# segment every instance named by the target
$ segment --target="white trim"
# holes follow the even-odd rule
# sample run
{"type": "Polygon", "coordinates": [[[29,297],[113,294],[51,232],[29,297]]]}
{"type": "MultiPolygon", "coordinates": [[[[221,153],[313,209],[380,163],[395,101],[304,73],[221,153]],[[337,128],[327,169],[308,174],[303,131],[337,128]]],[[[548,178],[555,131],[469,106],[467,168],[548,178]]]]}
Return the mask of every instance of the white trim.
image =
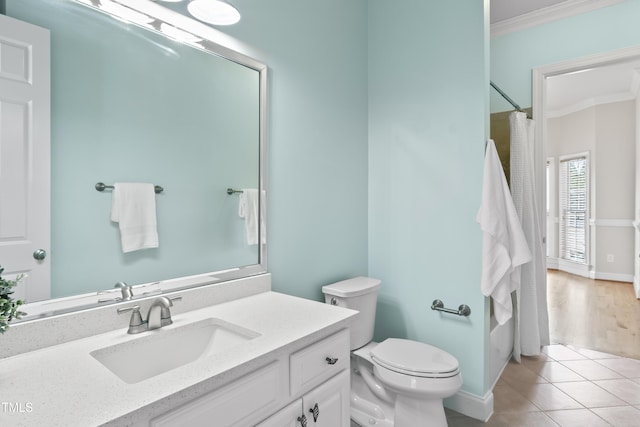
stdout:
{"type": "Polygon", "coordinates": [[[640,295],[637,290],[640,284],[636,278],[631,274],[612,273],[592,271],[589,270],[588,266],[578,264],[552,257],[547,257],[547,268],[566,272],[572,274],[591,279],[633,283],[636,288],[636,294],[640,295]]]}
{"type": "Polygon", "coordinates": [[[590,98],[557,110],[549,110],[545,111],[545,118],[555,118],[560,117],[600,105],[612,103],[630,101],[635,100],[636,96],[633,92],[629,92],[627,93],[623,93],[611,94],[598,97],[590,98]]]}
{"type": "Polygon", "coordinates": [[[623,282],[634,283],[634,276],[631,274],[612,273],[602,272],[594,272],[594,279],[599,280],[615,281],[619,282],[623,282]]]}
{"type": "Polygon", "coordinates": [[[594,279],[593,274],[589,270],[589,266],[585,264],[580,264],[573,262],[557,258],[547,258],[548,266],[550,268],[554,268],[558,270],[583,277],[590,278],[594,279]],[[555,267],[551,267],[552,264],[555,267]]]}
{"type": "Polygon", "coordinates": [[[446,407],[469,417],[486,422],[493,415],[494,399],[492,389],[483,397],[478,396],[462,390],[453,396],[444,400],[446,407]]]}
{"type": "Polygon", "coordinates": [[[635,276],[633,282],[636,295],[636,298],[640,299],[640,279],[636,277],[635,276]]]}
{"type": "Polygon", "coordinates": [[[632,219],[596,219],[590,221],[590,225],[596,226],[611,227],[634,227],[632,219]]]}
{"type": "Polygon", "coordinates": [[[540,9],[518,16],[491,24],[490,29],[490,37],[493,38],[558,20],[610,6],[623,2],[625,0],[567,0],[555,5],[540,9]]]}
{"type": "MultiPolygon", "coordinates": [[[[534,101],[536,97],[542,98],[541,88],[546,90],[546,85],[542,86],[542,82],[548,77],[566,74],[605,65],[610,65],[634,59],[640,59],[640,46],[632,46],[634,47],[625,48],[566,61],[534,68],[532,71],[532,84],[538,84],[538,91],[533,90],[534,101]]],[[[542,111],[543,103],[537,105],[539,115],[542,111]]],[[[539,98],[539,103],[543,100],[539,98]]],[[[535,102],[531,105],[535,106],[535,102]]]]}

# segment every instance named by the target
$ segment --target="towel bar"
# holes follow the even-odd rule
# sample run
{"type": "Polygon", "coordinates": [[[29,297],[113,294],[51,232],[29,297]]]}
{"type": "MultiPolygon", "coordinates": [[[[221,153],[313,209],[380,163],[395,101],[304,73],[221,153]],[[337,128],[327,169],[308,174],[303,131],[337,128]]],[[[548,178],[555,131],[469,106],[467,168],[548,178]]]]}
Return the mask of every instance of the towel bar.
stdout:
{"type": "Polygon", "coordinates": [[[441,300],[437,299],[433,301],[431,308],[433,310],[441,311],[462,316],[468,316],[471,314],[471,310],[469,306],[465,304],[459,306],[458,310],[447,308],[444,307],[444,303],[441,300]]]}
{"type": "MultiPolygon", "coordinates": [[[[106,189],[114,189],[114,185],[107,185],[101,182],[99,182],[95,184],[95,188],[96,190],[101,192],[105,190],[106,189]]],[[[160,185],[155,185],[154,187],[155,193],[160,193],[164,191],[163,187],[159,186],[160,185]]]]}
{"type": "Polygon", "coordinates": [[[231,195],[235,193],[243,193],[243,190],[238,190],[231,188],[227,188],[226,192],[227,192],[228,195],[231,195]]]}

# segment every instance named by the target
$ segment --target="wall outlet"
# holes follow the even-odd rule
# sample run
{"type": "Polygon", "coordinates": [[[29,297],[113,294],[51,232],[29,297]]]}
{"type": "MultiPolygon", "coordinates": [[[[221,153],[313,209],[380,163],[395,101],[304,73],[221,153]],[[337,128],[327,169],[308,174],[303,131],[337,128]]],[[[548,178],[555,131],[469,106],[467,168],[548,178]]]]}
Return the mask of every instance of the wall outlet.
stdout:
{"type": "Polygon", "coordinates": [[[608,254],[607,257],[607,262],[613,263],[615,259],[614,255],[612,254],[608,254]]]}

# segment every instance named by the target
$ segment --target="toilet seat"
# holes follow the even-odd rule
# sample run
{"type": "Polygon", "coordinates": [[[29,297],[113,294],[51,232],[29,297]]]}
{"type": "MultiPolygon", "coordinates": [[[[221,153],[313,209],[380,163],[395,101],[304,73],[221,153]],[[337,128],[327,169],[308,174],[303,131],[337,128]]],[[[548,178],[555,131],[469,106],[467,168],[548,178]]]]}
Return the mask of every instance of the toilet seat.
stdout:
{"type": "Polygon", "coordinates": [[[392,338],[388,338],[371,350],[371,357],[374,363],[385,369],[402,374],[411,376],[427,378],[448,378],[453,377],[459,374],[459,364],[456,358],[444,351],[428,344],[410,340],[392,338]]]}

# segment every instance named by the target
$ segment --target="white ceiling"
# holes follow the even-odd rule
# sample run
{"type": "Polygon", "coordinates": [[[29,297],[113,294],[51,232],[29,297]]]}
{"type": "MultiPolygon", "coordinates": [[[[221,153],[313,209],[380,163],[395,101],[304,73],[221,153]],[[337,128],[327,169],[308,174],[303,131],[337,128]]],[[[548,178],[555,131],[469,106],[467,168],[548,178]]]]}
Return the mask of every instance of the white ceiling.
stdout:
{"type": "Polygon", "coordinates": [[[549,117],[560,116],[599,104],[636,99],[640,83],[640,60],[636,59],[618,63],[579,71],[547,78],[547,96],[545,106],[545,115],[549,117]]]}
{"type": "MultiPolygon", "coordinates": [[[[638,94],[640,83],[640,60],[633,60],[556,76],[547,79],[547,95],[544,110],[547,117],[556,117],[598,104],[634,99],[638,94]]],[[[576,4],[581,2],[574,0],[490,0],[490,18],[492,24],[507,20],[562,3],[568,4],[572,3],[576,4]]]]}

